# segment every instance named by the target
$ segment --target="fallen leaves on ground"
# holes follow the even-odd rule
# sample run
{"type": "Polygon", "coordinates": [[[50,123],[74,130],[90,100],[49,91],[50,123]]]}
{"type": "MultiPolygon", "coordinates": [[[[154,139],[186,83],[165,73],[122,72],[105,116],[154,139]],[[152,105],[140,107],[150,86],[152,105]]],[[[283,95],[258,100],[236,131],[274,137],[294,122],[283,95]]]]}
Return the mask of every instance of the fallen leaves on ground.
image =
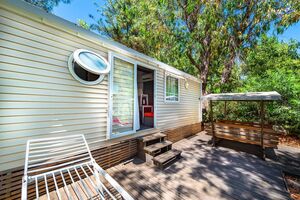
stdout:
{"type": "Polygon", "coordinates": [[[300,177],[296,177],[291,175],[285,175],[286,180],[288,188],[291,194],[291,197],[295,200],[300,200],[300,177]]]}

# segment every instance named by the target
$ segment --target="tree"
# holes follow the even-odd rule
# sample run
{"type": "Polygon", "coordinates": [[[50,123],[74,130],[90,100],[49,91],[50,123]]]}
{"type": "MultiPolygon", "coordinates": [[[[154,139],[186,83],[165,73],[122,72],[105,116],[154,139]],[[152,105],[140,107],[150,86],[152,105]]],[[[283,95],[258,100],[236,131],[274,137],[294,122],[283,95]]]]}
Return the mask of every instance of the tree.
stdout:
{"type": "Polygon", "coordinates": [[[168,29],[164,25],[160,19],[158,18],[160,10],[158,1],[123,0],[108,0],[106,4],[103,8],[98,10],[101,17],[89,16],[96,21],[91,25],[91,29],[97,31],[104,36],[110,38],[123,44],[140,52],[148,55],[154,57],[159,60],[174,66],[182,70],[192,74],[197,74],[194,69],[187,64],[189,61],[182,53],[179,45],[174,40],[168,29]]]}
{"type": "MultiPolygon", "coordinates": [[[[277,91],[282,97],[282,101],[270,102],[266,104],[266,119],[269,123],[283,126],[289,133],[298,135],[300,138],[300,56],[299,52],[300,48],[300,43],[295,41],[281,42],[274,36],[270,37],[263,35],[256,46],[247,50],[244,56],[244,62],[240,64],[238,73],[235,72],[233,75],[237,75],[236,80],[237,84],[233,87],[230,88],[232,92],[254,92],[277,91]]],[[[260,109],[257,103],[228,102],[226,119],[230,120],[247,121],[259,121],[259,111],[260,109]]],[[[221,119],[224,118],[224,103],[216,103],[214,111],[216,117],[221,119]]]]}
{"type": "Polygon", "coordinates": [[[287,43],[281,42],[280,43],[276,37],[269,37],[263,36],[257,47],[250,49],[246,54],[245,62],[242,66],[243,72],[242,71],[243,85],[236,90],[245,92],[248,91],[278,91],[282,96],[282,101],[268,104],[269,121],[285,126],[290,132],[300,135],[300,56],[299,52],[300,48],[300,43],[295,41],[291,41],[287,43]]]}
{"type": "Polygon", "coordinates": [[[221,10],[219,2],[194,0],[171,0],[161,6],[163,7],[161,14],[164,23],[170,33],[174,36],[176,43],[182,48],[185,55],[189,60],[190,64],[198,70],[202,83],[203,94],[206,94],[208,75],[210,72],[211,68],[216,67],[222,56],[223,48],[219,48],[222,46],[223,40],[221,32],[222,32],[221,15],[221,10]]]}
{"type": "MultiPolygon", "coordinates": [[[[101,34],[115,40],[132,48],[176,67],[194,75],[199,74],[202,80],[204,94],[206,90],[207,80],[210,66],[219,58],[222,48],[217,48],[220,44],[221,39],[217,32],[220,31],[216,28],[218,16],[218,4],[204,3],[200,1],[188,1],[184,2],[176,1],[169,2],[159,1],[118,0],[109,0],[106,6],[100,10],[102,17],[96,21],[96,23],[91,25],[92,29],[97,30],[101,34]]],[[[96,17],[92,16],[93,20],[96,17]]]]}
{"type": "Polygon", "coordinates": [[[48,12],[51,12],[52,11],[54,7],[58,6],[60,2],[65,3],[69,3],[72,1],[70,0],[23,0],[38,7],[48,12]]]}
{"type": "Polygon", "coordinates": [[[259,0],[234,0],[232,1],[222,1],[223,13],[224,25],[226,28],[227,40],[228,54],[225,58],[224,68],[222,73],[221,84],[227,83],[231,74],[232,69],[234,66],[236,58],[240,57],[248,47],[254,46],[262,35],[268,32],[272,26],[276,28],[278,33],[282,33],[285,28],[300,20],[300,7],[299,2],[291,0],[284,0],[280,1],[274,0],[269,1],[259,0]]]}
{"type": "Polygon", "coordinates": [[[103,15],[97,20],[93,17],[96,21],[90,28],[98,30],[100,34],[104,35],[141,52],[195,75],[195,73],[199,74],[202,81],[204,95],[207,91],[207,84],[210,83],[210,89],[217,88],[221,88],[222,91],[230,89],[228,83],[237,60],[241,63],[246,50],[255,46],[261,35],[269,31],[271,27],[276,27],[279,33],[291,24],[297,22],[300,16],[299,11],[299,5],[295,2],[291,0],[285,0],[281,1],[273,0],[269,1],[259,0],[234,0],[230,1],[224,0],[209,1],[195,0],[160,0],[156,1],[134,0],[108,0],[106,6],[98,11],[103,15]]]}

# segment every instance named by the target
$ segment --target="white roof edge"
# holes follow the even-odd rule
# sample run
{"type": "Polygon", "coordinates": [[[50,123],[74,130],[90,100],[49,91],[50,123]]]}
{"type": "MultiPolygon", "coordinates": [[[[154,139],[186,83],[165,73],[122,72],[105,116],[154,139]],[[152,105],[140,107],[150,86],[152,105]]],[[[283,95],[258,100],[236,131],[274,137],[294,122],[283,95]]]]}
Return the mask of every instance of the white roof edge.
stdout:
{"type": "Polygon", "coordinates": [[[197,78],[187,73],[177,69],[167,64],[157,60],[151,57],[141,53],[117,42],[110,40],[88,30],[82,28],[73,23],[55,15],[47,12],[21,0],[0,0],[0,7],[5,8],[3,9],[14,11],[18,13],[21,12],[25,13],[24,17],[26,17],[61,30],[62,31],[87,39],[93,42],[97,42],[101,45],[109,49],[123,54],[142,59],[155,64],[159,67],[166,70],[170,72],[184,77],[200,83],[200,79],[197,78]]]}
{"type": "Polygon", "coordinates": [[[255,92],[237,93],[229,93],[211,94],[201,97],[202,100],[223,101],[270,101],[281,100],[281,96],[278,92],[274,91],[270,91],[272,92],[255,92]]]}

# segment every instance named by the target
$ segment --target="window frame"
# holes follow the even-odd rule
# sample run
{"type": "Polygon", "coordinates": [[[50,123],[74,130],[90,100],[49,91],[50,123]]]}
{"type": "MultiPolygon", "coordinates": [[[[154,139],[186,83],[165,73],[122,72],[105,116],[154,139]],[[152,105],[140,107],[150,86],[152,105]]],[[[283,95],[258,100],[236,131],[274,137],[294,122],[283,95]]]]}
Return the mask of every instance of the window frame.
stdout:
{"type": "Polygon", "coordinates": [[[164,102],[167,103],[175,103],[175,104],[180,102],[180,82],[181,82],[179,77],[173,74],[169,73],[165,73],[164,88],[164,102]],[[171,100],[167,100],[167,77],[169,76],[178,80],[178,99],[177,101],[171,100]]]}
{"type": "Polygon", "coordinates": [[[83,49],[77,49],[69,56],[68,63],[68,67],[69,71],[75,80],[76,80],[83,84],[88,85],[94,85],[98,84],[103,81],[103,80],[105,77],[105,75],[107,75],[111,69],[111,66],[109,62],[103,57],[98,54],[94,53],[94,52],[83,49]],[[79,59],[78,56],[81,52],[88,52],[94,54],[103,60],[107,65],[107,69],[100,74],[98,74],[91,72],[84,67],[82,66],[82,62],[79,63],[78,60],[79,59]],[[87,81],[79,77],[75,72],[74,68],[74,64],[75,62],[83,69],[88,72],[92,74],[99,75],[99,78],[94,81],[87,81]],[[108,73],[107,71],[108,69],[108,73]]]}
{"type": "Polygon", "coordinates": [[[73,57],[74,61],[75,61],[84,69],[89,72],[97,75],[108,74],[110,72],[111,66],[109,62],[102,56],[94,52],[84,49],[78,49],[73,52],[73,57]],[[90,67],[83,62],[80,57],[81,52],[82,53],[88,53],[92,54],[100,59],[107,65],[106,69],[102,70],[103,71],[96,72],[90,69],[90,67]]]}

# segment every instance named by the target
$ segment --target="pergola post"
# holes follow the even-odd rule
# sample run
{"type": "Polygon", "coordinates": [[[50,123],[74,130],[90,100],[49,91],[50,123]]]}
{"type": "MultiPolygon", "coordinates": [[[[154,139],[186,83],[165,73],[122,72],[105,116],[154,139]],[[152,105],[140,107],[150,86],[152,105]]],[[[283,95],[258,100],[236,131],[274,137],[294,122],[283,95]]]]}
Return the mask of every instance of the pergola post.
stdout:
{"type": "Polygon", "coordinates": [[[265,159],[265,155],[264,142],[264,122],[265,108],[264,101],[260,101],[260,117],[261,133],[261,139],[262,155],[263,159],[265,159]]]}
{"type": "Polygon", "coordinates": [[[210,118],[211,124],[212,138],[212,145],[215,146],[215,139],[216,141],[215,134],[214,126],[213,115],[213,104],[212,100],[209,101],[210,107],[210,118]]]}
{"type": "Polygon", "coordinates": [[[226,121],[227,118],[227,101],[224,101],[224,117],[226,121]]]}

